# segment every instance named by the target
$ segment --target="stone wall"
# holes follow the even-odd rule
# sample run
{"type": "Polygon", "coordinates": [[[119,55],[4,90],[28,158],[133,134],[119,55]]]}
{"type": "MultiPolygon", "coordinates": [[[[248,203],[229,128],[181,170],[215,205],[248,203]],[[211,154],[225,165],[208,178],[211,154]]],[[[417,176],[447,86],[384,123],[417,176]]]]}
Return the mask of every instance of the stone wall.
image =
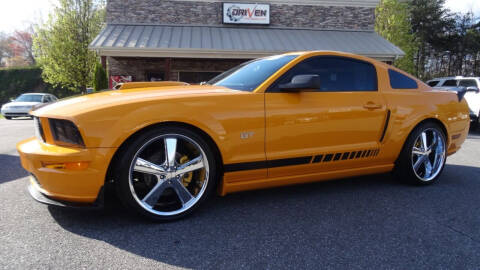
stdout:
{"type": "MultiPolygon", "coordinates": [[[[141,58],[119,57],[107,57],[108,64],[107,66],[109,75],[128,75],[132,76],[134,81],[143,81],[147,80],[146,75],[148,71],[154,73],[156,72],[161,73],[165,72],[166,64],[166,60],[162,58],[141,58]]],[[[241,60],[235,59],[231,60],[223,59],[180,59],[171,59],[170,62],[171,67],[169,80],[178,80],[179,76],[179,72],[185,71],[186,72],[223,72],[247,60],[241,60]]]]}
{"type": "MultiPolygon", "coordinates": [[[[163,24],[183,24],[206,25],[222,25],[222,3],[218,2],[204,2],[182,1],[160,0],[107,0],[107,23],[140,23],[163,24]]],[[[321,29],[374,30],[374,8],[366,7],[336,6],[302,5],[274,4],[270,4],[270,8],[271,14],[270,19],[271,25],[261,27],[315,28],[316,29],[321,29]]],[[[234,27],[256,27],[245,25],[228,25],[234,27]]]]}

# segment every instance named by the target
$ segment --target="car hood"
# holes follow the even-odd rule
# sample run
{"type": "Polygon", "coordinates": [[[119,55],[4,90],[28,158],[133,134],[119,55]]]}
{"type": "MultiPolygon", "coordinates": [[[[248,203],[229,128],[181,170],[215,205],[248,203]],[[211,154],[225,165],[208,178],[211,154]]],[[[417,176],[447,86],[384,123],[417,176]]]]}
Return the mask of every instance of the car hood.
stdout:
{"type": "Polygon", "coordinates": [[[31,106],[39,104],[41,102],[19,102],[14,101],[7,103],[2,106],[31,106]]]}
{"type": "Polygon", "coordinates": [[[64,99],[32,111],[32,115],[44,117],[53,117],[57,116],[70,117],[96,110],[136,103],[146,103],[164,100],[172,100],[186,99],[194,97],[216,95],[239,94],[246,93],[243,91],[235,90],[219,86],[201,85],[187,85],[189,86],[139,88],[123,90],[113,90],[85,95],[64,99]]]}

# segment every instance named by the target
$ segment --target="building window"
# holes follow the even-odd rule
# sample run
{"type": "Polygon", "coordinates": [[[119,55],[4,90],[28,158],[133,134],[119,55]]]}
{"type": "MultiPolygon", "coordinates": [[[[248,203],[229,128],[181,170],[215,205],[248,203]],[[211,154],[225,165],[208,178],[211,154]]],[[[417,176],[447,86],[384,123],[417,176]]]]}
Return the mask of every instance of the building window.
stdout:
{"type": "Polygon", "coordinates": [[[190,83],[199,83],[203,82],[208,81],[216,76],[220,74],[220,72],[181,72],[183,71],[179,72],[179,81],[190,83]]]}
{"type": "Polygon", "coordinates": [[[165,77],[164,72],[147,72],[146,75],[146,81],[164,81],[165,79],[165,77]]]}

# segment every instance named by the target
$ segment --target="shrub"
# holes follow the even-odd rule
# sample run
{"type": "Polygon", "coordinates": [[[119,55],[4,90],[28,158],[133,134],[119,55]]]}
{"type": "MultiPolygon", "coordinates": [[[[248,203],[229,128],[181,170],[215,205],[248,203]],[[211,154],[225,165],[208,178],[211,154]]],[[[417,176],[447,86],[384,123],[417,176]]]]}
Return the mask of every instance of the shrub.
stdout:
{"type": "Polygon", "coordinates": [[[21,94],[29,92],[39,92],[50,93],[60,98],[71,95],[71,92],[65,89],[58,87],[54,87],[44,82],[41,75],[42,71],[39,67],[34,66],[32,67],[4,68],[0,68],[0,105],[9,102],[11,98],[15,98],[21,94]]]}
{"type": "Polygon", "coordinates": [[[94,79],[93,84],[95,92],[96,91],[107,89],[108,89],[108,80],[106,72],[101,63],[97,63],[95,67],[94,75],[94,79]]]}

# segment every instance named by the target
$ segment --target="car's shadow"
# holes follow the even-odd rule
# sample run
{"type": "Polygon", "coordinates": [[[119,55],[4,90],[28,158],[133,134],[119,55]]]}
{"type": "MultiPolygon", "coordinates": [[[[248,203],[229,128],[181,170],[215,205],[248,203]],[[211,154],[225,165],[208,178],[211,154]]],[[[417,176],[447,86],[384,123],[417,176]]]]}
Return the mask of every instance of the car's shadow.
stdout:
{"type": "Polygon", "coordinates": [[[18,156],[10,155],[0,154],[0,184],[14,180],[15,180],[19,179],[28,175],[28,172],[24,170],[21,166],[20,161],[18,156]]]}
{"type": "Polygon", "coordinates": [[[429,240],[425,240],[425,247],[419,238],[443,236],[434,245],[445,245],[448,250],[467,240],[450,239],[450,234],[458,235],[441,224],[447,224],[480,239],[480,232],[474,229],[480,227],[480,209],[469,205],[480,205],[480,168],[454,165],[447,165],[439,182],[427,187],[410,186],[397,181],[387,174],[351,178],[342,180],[231,194],[224,197],[215,197],[206,202],[194,215],[179,221],[167,223],[152,223],[125,212],[123,207],[116,205],[102,212],[81,212],[64,209],[48,207],[52,217],[66,230],[85,237],[99,240],[137,255],[171,265],[190,268],[292,268],[317,268],[319,262],[325,266],[356,268],[368,268],[373,261],[380,258],[394,268],[396,262],[400,268],[416,265],[413,259],[403,261],[398,258],[414,258],[419,248],[426,257],[438,249],[429,249],[429,240]]]}

